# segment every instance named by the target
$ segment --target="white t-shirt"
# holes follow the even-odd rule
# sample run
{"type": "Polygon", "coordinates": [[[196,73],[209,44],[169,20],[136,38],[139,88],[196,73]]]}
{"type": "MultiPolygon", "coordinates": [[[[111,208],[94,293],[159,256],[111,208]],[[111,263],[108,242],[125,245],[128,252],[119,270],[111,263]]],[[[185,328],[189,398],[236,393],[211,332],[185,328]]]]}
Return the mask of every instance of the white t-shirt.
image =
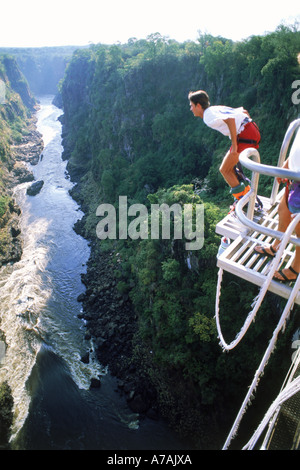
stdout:
{"type": "Polygon", "coordinates": [[[211,106],[207,108],[204,112],[203,116],[203,120],[206,125],[220,132],[224,135],[230,137],[230,132],[228,127],[224,120],[229,118],[233,118],[235,119],[237,134],[241,133],[244,128],[245,124],[252,121],[246,113],[243,107],[235,108],[220,105],[218,106],[211,106]]]}

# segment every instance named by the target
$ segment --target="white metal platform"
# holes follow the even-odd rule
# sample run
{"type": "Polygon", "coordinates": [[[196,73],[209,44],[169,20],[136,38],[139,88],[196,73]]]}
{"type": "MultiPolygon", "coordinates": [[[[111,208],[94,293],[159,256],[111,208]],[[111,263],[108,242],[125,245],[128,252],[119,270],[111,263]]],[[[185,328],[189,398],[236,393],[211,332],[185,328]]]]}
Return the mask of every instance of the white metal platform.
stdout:
{"type": "MultiPolygon", "coordinates": [[[[225,251],[218,257],[217,266],[225,271],[229,272],[258,286],[262,286],[266,278],[272,258],[256,253],[253,249],[259,244],[268,244],[272,243],[272,238],[256,231],[251,230],[241,223],[236,215],[229,214],[221,221],[216,225],[216,233],[226,237],[233,241],[225,251]]],[[[259,197],[263,203],[263,211],[254,214],[253,221],[262,226],[277,230],[278,222],[278,205],[284,190],[282,190],[278,195],[274,204],[271,206],[269,198],[259,197]]],[[[272,280],[269,289],[272,292],[284,298],[288,299],[292,290],[291,286],[272,280]]],[[[286,247],[278,269],[283,265],[288,267],[291,263],[294,255],[295,246],[291,243],[286,247]]],[[[294,302],[300,305],[300,292],[294,302]]]]}
{"type": "MultiPolygon", "coordinates": [[[[225,344],[219,325],[218,307],[216,310],[216,316],[217,326],[221,343],[226,350],[234,349],[247,330],[247,321],[253,321],[256,312],[255,307],[259,308],[267,289],[272,292],[288,300],[270,341],[229,434],[222,449],[228,449],[231,441],[237,432],[241,420],[251,400],[254,391],[276,344],[278,334],[283,328],[294,303],[300,304],[300,273],[295,283],[289,285],[281,283],[273,278],[275,270],[290,266],[294,257],[296,246],[300,247],[300,238],[293,234],[300,221],[300,216],[298,212],[284,233],[278,230],[278,206],[284,193],[283,189],[278,195],[279,180],[288,180],[300,182],[299,155],[300,147],[300,118],[290,124],[284,138],[279,157],[277,167],[260,164],[260,157],[257,149],[247,149],[240,153],[240,161],[243,166],[252,172],[251,189],[237,204],[235,210],[235,215],[229,215],[217,224],[216,231],[219,235],[233,240],[225,251],[218,255],[217,265],[220,269],[216,301],[219,297],[222,277],[222,269],[261,287],[255,306],[248,316],[241,331],[233,342],[229,345],[225,344]],[[255,199],[257,192],[260,173],[274,178],[273,188],[270,199],[260,198],[264,206],[263,211],[255,213],[255,199]],[[259,244],[271,244],[275,237],[282,241],[273,264],[273,259],[255,252],[254,248],[259,244]],[[297,162],[293,170],[283,165],[287,158],[289,146],[296,131],[298,131],[288,158],[292,155],[290,162],[297,162]]],[[[299,382],[297,377],[288,391],[289,395],[279,395],[280,400],[286,397],[293,399],[293,412],[295,402],[297,406],[296,427],[290,427],[292,442],[287,443],[287,448],[299,448],[299,382]]],[[[286,428],[278,427],[279,435],[286,434],[286,428]]],[[[254,445],[256,437],[261,435],[254,432],[254,445]]],[[[288,408],[288,415],[290,419],[290,402],[288,408]]],[[[273,409],[278,410],[278,401],[273,409]]],[[[282,439],[279,448],[283,448],[282,439]]],[[[254,448],[247,445],[243,448],[254,448]]],[[[266,423],[270,419],[268,413],[266,423]]],[[[294,412],[291,419],[294,421],[294,412]]],[[[287,394],[286,387],[283,391],[287,394]]]]}
{"type": "MultiPolygon", "coordinates": [[[[255,212],[253,220],[257,223],[272,227],[272,228],[276,229],[278,222],[278,205],[281,199],[284,189],[279,194],[274,205],[271,207],[270,199],[265,197],[259,196],[259,198],[263,204],[263,211],[255,212]]],[[[247,227],[240,222],[234,212],[233,214],[229,214],[216,225],[216,233],[217,233],[230,239],[230,240],[234,240],[240,235],[248,231],[247,227]]]]}

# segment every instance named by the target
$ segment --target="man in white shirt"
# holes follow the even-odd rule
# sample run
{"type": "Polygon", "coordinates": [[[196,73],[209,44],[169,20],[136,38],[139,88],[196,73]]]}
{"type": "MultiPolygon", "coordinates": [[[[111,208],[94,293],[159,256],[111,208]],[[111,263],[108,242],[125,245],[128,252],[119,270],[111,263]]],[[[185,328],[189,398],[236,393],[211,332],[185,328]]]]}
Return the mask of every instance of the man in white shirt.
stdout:
{"type": "Polygon", "coordinates": [[[236,166],[239,161],[239,154],[246,148],[250,147],[259,148],[260,134],[258,127],[252,120],[248,112],[242,108],[233,108],[225,106],[210,106],[209,97],[205,91],[201,90],[194,92],[190,92],[188,96],[190,103],[190,108],[195,117],[201,117],[206,125],[220,132],[231,139],[232,144],[230,149],[225,156],[220,167],[220,172],[231,188],[231,193],[237,201],[250,190],[250,186],[239,180],[236,170],[236,166]]]}

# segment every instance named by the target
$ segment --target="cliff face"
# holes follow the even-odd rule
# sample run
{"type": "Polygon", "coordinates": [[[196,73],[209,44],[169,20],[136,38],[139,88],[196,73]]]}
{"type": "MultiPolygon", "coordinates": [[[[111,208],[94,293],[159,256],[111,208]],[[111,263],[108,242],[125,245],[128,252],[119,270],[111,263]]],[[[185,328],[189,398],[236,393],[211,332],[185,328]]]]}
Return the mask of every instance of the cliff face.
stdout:
{"type": "MultiPolygon", "coordinates": [[[[12,189],[15,184],[34,178],[21,162],[22,154],[19,150],[24,146],[24,142],[30,140],[30,145],[33,150],[35,143],[40,150],[41,139],[36,132],[33,116],[36,103],[23,76],[20,72],[14,59],[8,56],[0,56],[0,267],[5,264],[19,260],[22,253],[21,231],[19,225],[20,210],[12,196],[12,189]]],[[[13,400],[9,386],[5,382],[0,385],[0,449],[9,449],[10,430],[13,418],[13,400]]],[[[5,345],[5,337],[0,329],[0,338],[1,346],[5,345]]]]}
{"type": "Polygon", "coordinates": [[[6,83],[9,84],[10,88],[19,95],[21,99],[23,104],[28,110],[33,111],[36,104],[36,101],[31,92],[25,78],[20,71],[16,61],[13,57],[6,55],[2,57],[2,62],[5,70],[6,78],[6,83]]]}
{"type": "MultiPolygon", "coordinates": [[[[262,131],[261,153],[265,163],[276,164],[283,136],[288,122],[298,111],[291,101],[291,86],[299,70],[296,60],[300,34],[283,29],[263,38],[253,38],[241,44],[232,44],[223,39],[204,35],[197,44],[175,44],[158,37],[121,46],[104,47],[100,45],[74,54],[61,87],[64,112],[63,121],[63,138],[64,152],[72,178],[80,182],[72,193],[82,206],[85,216],[76,227],[81,234],[91,240],[92,254],[84,281],[88,290],[81,300],[89,334],[95,337],[100,361],[107,360],[111,368],[121,379],[120,388],[131,398],[137,396],[141,410],[157,410],[190,435],[201,434],[214,436],[212,446],[223,431],[209,432],[213,422],[221,429],[223,420],[231,421],[235,412],[228,404],[240,399],[257,366],[256,361],[271,333],[274,319],[272,308],[266,307],[261,316],[263,324],[256,323],[240,357],[228,357],[224,368],[224,357],[217,343],[214,314],[217,245],[214,225],[227,213],[231,200],[227,186],[218,172],[220,162],[228,148],[228,140],[194,120],[189,112],[188,91],[202,88],[209,92],[211,103],[246,107],[262,131]],[[192,255],[197,269],[188,269],[185,257],[178,244],[155,240],[103,243],[96,239],[96,208],[102,203],[118,204],[119,195],[127,195],[130,202],[143,204],[160,203],[194,202],[199,192],[205,203],[205,247],[192,255]],[[283,54],[282,44],[290,45],[283,54]],[[251,344],[255,344],[255,356],[251,344]]],[[[223,305],[230,336],[239,331],[241,314],[256,295],[255,288],[239,281],[241,296],[237,300],[235,282],[231,283],[229,277],[223,305]]],[[[274,362],[283,360],[278,349],[274,362]]],[[[268,182],[261,187],[269,195],[268,182]]]]}
{"type": "Polygon", "coordinates": [[[57,47],[23,48],[0,48],[0,54],[7,54],[12,55],[15,57],[18,67],[27,80],[31,91],[37,96],[48,94],[56,94],[58,90],[58,83],[63,78],[67,64],[71,58],[73,53],[79,46],[59,46],[57,47]]]}
{"type": "Polygon", "coordinates": [[[14,58],[7,56],[0,56],[0,76],[2,93],[0,103],[0,266],[9,262],[19,260],[23,249],[20,236],[19,219],[20,211],[12,196],[12,189],[15,184],[33,179],[32,175],[24,165],[23,160],[37,159],[40,154],[42,147],[41,137],[35,129],[35,119],[33,113],[36,109],[36,102],[30,91],[26,82],[18,67],[14,58]]]}

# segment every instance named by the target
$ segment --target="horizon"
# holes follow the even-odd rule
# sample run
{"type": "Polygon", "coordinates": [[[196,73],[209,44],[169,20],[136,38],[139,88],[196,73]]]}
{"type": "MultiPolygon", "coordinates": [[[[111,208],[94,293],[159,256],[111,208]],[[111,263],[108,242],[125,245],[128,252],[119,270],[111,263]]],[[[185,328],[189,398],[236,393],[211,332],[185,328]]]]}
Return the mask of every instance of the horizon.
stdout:
{"type": "Polygon", "coordinates": [[[217,38],[219,37],[223,39],[238,43],[239,42],[247,41],[249,39],[253,36],[264,36],[272,33],[276,31],[280,26],[293,27],[299,25],[298,19],[295,18],[295,22],[293,23],[281,22],[272,30],[265,31],[261,33],[254,33],[246,37],[239,39],[233,39],[229,37],[218,34],[214,34],[208,31],[204,31],[198,30],[198,36],[193,39],[185,39],[181,41],[171,37],[163,35],[159,31],[153,32],[146,36],[138,38],[134,37],[130,37],[124,42],[117,41],[109,43],[101,42],[91,42],[79,44],[73,43],[58,44],[48,45],[26,45],[22,46],[16,45],[6,46],[8,45],[2,46],[0,43],[0,50],[15,49],[45,49],[68,48],[87,48],[91,46],[95,46],[102,45],[107,46],[120,45],[124,45],[128,44],[130,40],[134,40],[139,41],[147,40],[151,35],[159,34],[163,38],[167,40],[174,41],[180,44],[187,42],[192,42],[196,43],[202,34],[207,34],[217,38]]]}
{"type": "Polygon", "coordinates": [[[204,33],[222,37],[237,42],[245,40],[254,35],[264,35],[274,31],[281,25],[292,26],[300,23],[299,10],[293,0],[286,0],[284,7],[269,1],[253,0],[244,21],[239,0],[233,0],[229,6],[220,0],[200,6],[198,0],[191,0],[175,5],[169,0],[143,0],[126,0],[128,1],[114,0],[108,4],[95,0],[85,0],[84,9],[77,0],[54,0],[41,9],[41,1],[35,0],[14,0],[1,6],[1,17],[7,21],[2,21],[0,33],[0,48],[83,47],[96,44],[110,45],[127,43],[131,39],[142,40],[158,32],[163,37],[181,43],[189,41],[194,42],[204,33]]]}

